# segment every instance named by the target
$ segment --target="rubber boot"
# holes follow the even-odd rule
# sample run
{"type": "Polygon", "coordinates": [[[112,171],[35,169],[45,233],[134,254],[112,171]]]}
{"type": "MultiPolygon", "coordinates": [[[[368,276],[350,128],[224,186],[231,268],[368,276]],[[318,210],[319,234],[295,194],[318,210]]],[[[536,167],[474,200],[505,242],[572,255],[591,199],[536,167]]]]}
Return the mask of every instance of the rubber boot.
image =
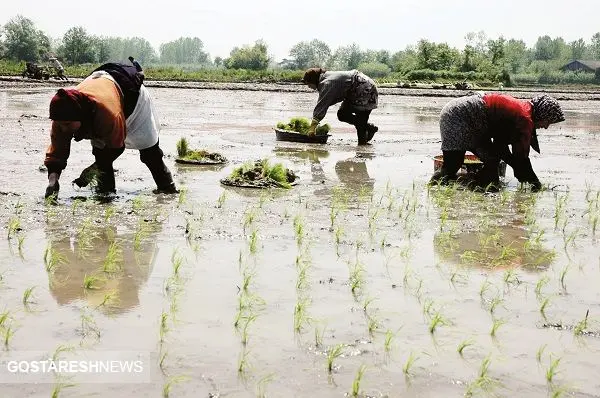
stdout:
{"type": "Polygon", "coordinates": [[[368,123],[367,126],[367,142],[371,141],[373,137],[378,130],[378,127],[375,125],[371,123],[368,123]]]}
{"type": "Polygon", "coordinates": [[[95,189],[97,194],[108,194],[116,192],[114,170],[111,164],[110,168],[106,167],[98,170],[97,181],[97,185],[95,189]]]}
{"type": "Polygon", "coordinates": [[[173,180],[171,172],[169,170],[162,160],[146,163],[147,167],[148,167],[157,186],[157,188],[152,192],[157,193],[162,193],[171,194],[179,192],[176,187],[173,180]]]}
{"type": "Polygon", "coordinates": [[[368,143],[368,136],[367,129],[363,127],[361,128],[360,129],[357,125],[356,129],[357,131],[358,145],[367,145],[368,143]]]}
{"type": "Polygon", "coordinates": [[[443,162],[442,166],[439,170],[435,172],[430,181],[430,183],[445,185],[457,179],[457,173],[463,164],[464,160],[465,151],[443,151],[443,162]]]}

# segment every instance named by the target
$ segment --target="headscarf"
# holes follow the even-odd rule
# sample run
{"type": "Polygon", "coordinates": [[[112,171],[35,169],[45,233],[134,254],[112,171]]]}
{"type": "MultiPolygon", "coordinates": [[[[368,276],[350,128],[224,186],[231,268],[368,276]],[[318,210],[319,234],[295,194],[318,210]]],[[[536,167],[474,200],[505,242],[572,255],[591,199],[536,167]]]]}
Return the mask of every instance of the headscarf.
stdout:
{"type": "Polygon", "coordinates": [[[55,121],[79,121],[86,124],[92,121],[94,109],[94,102],[86,95],[75,89],[64,89],[60,88],[51,100],[49,108],[49,118],[55,121]]]}
{"type": "Polygon", "coordinates": [[[302,79],[302,83],[307,84],[311,84],[318,85],[319,81],[319,78],[322,72],[323,73],[327,71],[321,68],[311,68],[306,70],[303,78],[302,79]]]}
{"type": "MultiPolygon", "coordinates": [[[[534,121],[546,121],[550,124],[561,122],[565,120],[563,112],[558,101],[554,98],[544,94],[544,95],[537,96],[532,99],[533,112],[532,117],[534,121]]],[[[531,139],[530,147],[540,154],[539,143],[535,129],[531,139]]]]}
{"type": "Polygon", "coordinates": [[[533,121],[547,121],[551,124],[561,122],[565,120],[563,112],[560,105],[556,99],[547,95],[535,96],[532,100],[533,110],[533,121]]]}

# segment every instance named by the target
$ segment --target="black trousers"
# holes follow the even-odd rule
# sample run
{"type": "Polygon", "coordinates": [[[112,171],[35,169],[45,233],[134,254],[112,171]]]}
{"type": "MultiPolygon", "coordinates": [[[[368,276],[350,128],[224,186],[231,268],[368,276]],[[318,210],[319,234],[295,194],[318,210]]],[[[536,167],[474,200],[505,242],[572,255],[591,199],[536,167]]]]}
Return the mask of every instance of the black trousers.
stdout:
{"type": "MultiPolygon", "coordinates": [[[[97,148],[93,147],[92,153],[95,158],[95,163],[98,169],[99,173],[98,185],[97,190],[100,192],[115,192],[115,184],[113,162],[123,153],[125,148],[97,148]]],[[[171,173],[163,160],[164,154],[158,142],[151,147],[140,150],[140,160],[148,167],[159,190],[168,190],[174,187],[171,173]]]]}
{"type": "Polygon", "coordinates": [[[368,141],[368,136],[367,131],[368,121],[370,116],[371,110],[361,111],[354,109],[344,101],[340,107],[337,113],[338,120],[348,123],[355,126],[357,132],[357,136],[359,145],[365,145],[368,141]]]}

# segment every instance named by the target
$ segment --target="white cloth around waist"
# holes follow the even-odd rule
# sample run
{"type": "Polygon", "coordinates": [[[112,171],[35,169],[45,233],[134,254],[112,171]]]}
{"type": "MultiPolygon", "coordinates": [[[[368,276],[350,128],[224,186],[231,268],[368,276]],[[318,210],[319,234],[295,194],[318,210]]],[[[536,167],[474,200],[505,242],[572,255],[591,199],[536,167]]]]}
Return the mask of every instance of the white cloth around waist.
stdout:
{"type": "MultiPolygon", "coordinates": [[[[154,146],[158,141],[158,136],[160,128],[159,122],[149,92],[145,86],[141,84],[140,93],[136,105],[132,113],[126,120],[126,127],[125,148],[141,150],[154,146]]],[[[96,71],[86,79],[105,78],[114,82],[121,94],[122,97],[123,95],[119,85],[111,75],[105,71],[96,71]]]]}

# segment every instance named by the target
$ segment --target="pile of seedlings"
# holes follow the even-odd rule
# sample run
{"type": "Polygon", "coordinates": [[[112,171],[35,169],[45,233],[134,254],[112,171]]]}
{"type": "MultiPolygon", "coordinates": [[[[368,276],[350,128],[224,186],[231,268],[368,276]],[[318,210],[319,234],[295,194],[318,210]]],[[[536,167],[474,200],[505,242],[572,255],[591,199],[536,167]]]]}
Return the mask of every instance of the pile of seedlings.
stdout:
{"type": "Polygon", "coordinates": [[[187,164],[205,165],[222,164],[227,163],[228,160],[222,155],[218,153],[212,153],[205,150],[192,150],[190,149],[186,138],[180,138],[176,145],[178,157],[175,161],[178,163],[187,164]]]}
{"type": "Polygon", "coordinates": [[[252,162],[247,162],[240,166],[235,168],[229,176],[221,180],[222,184],[231,186],[255,188],[283,188],[290,189],[298,177],[293,171],[286,168],[280,163],[271,165],[267,159],[263,159],[252,162]]]}
{"type": "MultiPolygon", "coordinates": [[[[311,123],[307,118],[299,117],[292,117],[288,123],[282,122],[278,122],[276,126],[278,129],[307,135],[310,127],[311,123]]],[[[316,135],[325,135],[329,133],[330,129],[330,125],[326,123],[321,125],[317,126],[316,131],[316,135]]]]}

